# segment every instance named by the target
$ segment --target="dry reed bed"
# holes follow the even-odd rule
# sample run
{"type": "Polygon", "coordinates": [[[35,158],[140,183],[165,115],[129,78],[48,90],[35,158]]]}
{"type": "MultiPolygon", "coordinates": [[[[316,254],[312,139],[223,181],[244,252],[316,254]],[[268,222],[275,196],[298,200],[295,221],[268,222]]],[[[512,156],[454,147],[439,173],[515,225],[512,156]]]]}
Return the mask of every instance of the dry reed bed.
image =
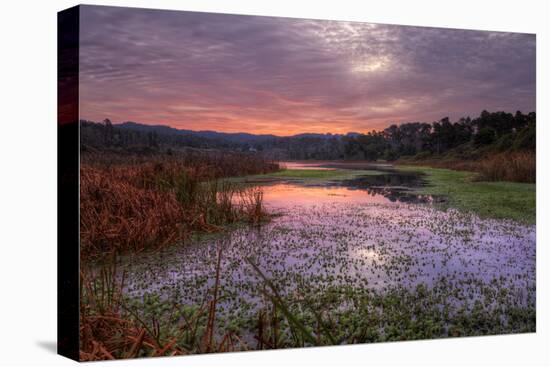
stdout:
{"type": "Polygon", "coordinates": [[[503,153],[489,157],[480,161],[478,170],[483,180],[492,181],[507,181],[531,183],[536,183],[536,153],[520,152],[515,153],[503,153]]]}
{"type": "Polygon", "coordinates": [[[462,171],[469,171],[478,173],[479,175],[477,179],[481,181],[504,181],[530,183],[536,183],[536,154],[533,152],[506,152],[487,156],[475,161],[459,160],[432,160],[406,161],[403,163],[410,164],[425,165],[436,168],[444,168],[462,171]]]}
{"type": "Polygon", "coordinates": [[[80,199],[81,255],[82,259],[100,258],[112,253],[135,252],[164,246],[184,239],[193,231],[208,232],[220,230],[220,226],[240,221],[258,223],[267,217],[262,204],[263,195],[259,189],[241,187],[218,179],[224,177],[269,172],[278,169],[277,165],[258,157],[243,155],[210,156],[193,154],[176,157],[85,157],[82,161],[80,173],[80,199]]]}

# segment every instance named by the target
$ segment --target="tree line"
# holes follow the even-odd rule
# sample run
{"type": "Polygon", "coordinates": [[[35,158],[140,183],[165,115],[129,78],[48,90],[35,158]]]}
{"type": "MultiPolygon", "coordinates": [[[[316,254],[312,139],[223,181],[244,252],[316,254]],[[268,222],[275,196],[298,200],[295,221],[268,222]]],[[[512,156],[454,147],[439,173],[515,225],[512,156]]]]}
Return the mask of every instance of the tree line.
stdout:
{"type": "Polygon", "coordinates": [[[189,133],[183,134],[165,134],[154,131],[142,131],[118,128],[107,119],[102,124],[81,120],[81,143],[84,149],[116,149],[140,151],[165,151],[169,153],[173,150],[186,147],[205,149],[247,151],[265,155],[273,159],[322,160],[334,159],[355,160],[394,160],[411,156],[418,159],[450,155],[463,159],[472,159],[491,152],[514,151],[535,151],[536,143],[536,113],[532,112],[525,114],[519,111],[515,113],[482,111],[480,115],[474,118],[466,117],[453,121],[446,117],[432,123],[416,122],[393,124],[381,131],[373,131],[365,134],[349,133],[345,135],[333,134],[304,134],[287,137],[275,137],[267,139],[237,142],[222,138],[214,139],[189,133]]]}

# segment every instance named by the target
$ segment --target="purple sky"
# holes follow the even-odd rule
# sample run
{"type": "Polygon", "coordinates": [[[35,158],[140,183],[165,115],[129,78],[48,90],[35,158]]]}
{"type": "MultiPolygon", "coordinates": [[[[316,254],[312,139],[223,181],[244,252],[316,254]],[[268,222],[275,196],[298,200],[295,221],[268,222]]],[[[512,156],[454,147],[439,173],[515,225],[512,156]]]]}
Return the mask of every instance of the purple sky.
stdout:
{"type": "Polygon", "coordinates": [[[448,115],[452,120],[466,115],[477,116],[483,109],[528,112],[535,110],[535,35],[526,34],[425,28],[350,22],[264,17],[90,6],[81,6],[80,93],[81,118],[98,121],[109,118],[114,122],[133,121],[152,124],[163,124],[184,129],[233,132],[270,133],[285,135],[306,132],[344,133],[350,131],[364,132],[385,127],[392,123],[419,121],[431,122],[448,115]]]}

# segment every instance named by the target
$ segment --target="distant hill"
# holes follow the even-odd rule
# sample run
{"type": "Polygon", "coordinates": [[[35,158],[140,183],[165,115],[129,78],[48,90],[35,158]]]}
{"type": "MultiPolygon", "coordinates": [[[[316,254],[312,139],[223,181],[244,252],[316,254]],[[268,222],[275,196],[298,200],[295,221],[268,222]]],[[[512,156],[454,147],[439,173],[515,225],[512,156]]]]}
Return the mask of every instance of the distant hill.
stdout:
{"type": "Polygon", "coordinates": [[[113,124],[109,121],[99,123],[91,121],[81,120],[81,143],[84,150],[100,150],[108,149],[129,152],[155,152],[186,148],[207,149],[247,152],[262,154],[277,159],[345,159],[345,150],[346,140],[358,135],[357,133],[337,134],[304,133],[291,136],[278,136],[270,134],[228,133],[204,130],[198,131],[183,129],[178,129],[164,125],[150,125],[130,121],[118,124],[113,124]]]}
{"type": "Polygon", "coordinates": [[[219,140],[223,140],[234,143],[258,143],[276,139],[279,137],[270,134],[258,135],[247,133],[227,133],[205,130],[201,131],[197,131],[173,128],[165,125],[149,125],[129,121],[120,124],[116,124],[113,126],[123,129],[130,129],[142,132],[156,132],[157,134],[172,135],[192,135],[203,138],[219,140]]]}
{"type": "MultiPolygon", "coordinates": [[[[261,143],[280,139],[297,138],[306,138],[329,139],[341,137],[345,135],[339,134],[302,133],[290,136],[278,136],[271,134],[253,134],[241,132],[235,133],[228,133],[206,130],[197,131],[184,129],[178,129],[164,125],[150,125],[130,121],[113,125],[121,129],[129,129],[142,132],[156,132],[157,134],[172,135],[193,135],[197,137],[219,140],[235,143],[246,143],[250,144],[261,143]]],[[[361,134],[354,132],[349,132],[345,136],[356,136],[361,134]]]]}

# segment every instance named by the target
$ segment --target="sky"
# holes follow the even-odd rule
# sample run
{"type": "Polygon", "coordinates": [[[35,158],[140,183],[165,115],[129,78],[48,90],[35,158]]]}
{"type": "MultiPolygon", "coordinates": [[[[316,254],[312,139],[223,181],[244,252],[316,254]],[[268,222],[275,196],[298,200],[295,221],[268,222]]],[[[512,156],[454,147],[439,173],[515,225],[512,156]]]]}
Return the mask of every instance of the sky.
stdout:
{"type": "Polygon", "coordinates": [[[365,132],[382,129],[394,123],[435,121],[447,116],[452,120],[465,116],[478,116],[482,110],[535,112],[535,73],[536,35],[526,34],[373,24],[368,23],[250,16],[108,7],[81,6],[80,37],[80,118],[97,121],[108,118],[115,123],[127,121],[167,125],[182,129],[286,135],[310,132],[321,133],[365,132]]]}

